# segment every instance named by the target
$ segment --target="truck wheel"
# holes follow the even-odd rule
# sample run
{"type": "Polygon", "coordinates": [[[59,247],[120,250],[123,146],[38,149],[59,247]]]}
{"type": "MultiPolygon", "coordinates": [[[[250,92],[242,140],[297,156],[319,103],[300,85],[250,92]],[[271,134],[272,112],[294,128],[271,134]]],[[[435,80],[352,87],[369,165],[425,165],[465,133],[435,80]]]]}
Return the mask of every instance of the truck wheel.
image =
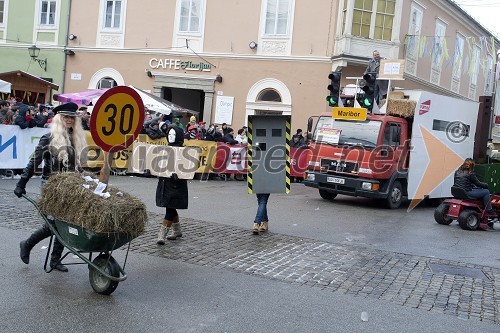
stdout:
{"type": "Polygon", "coordinates": [[[461,212],[458,218],[458,222],[460,227],[464,230],[468,230],[472,231],[478,229],[480,222],[479,214],[476,211],[468,209],[461,212]]]}
{"type": "Polygon", "coordinates": [[[394,181],[390,189],[388,198],[386,200],[386,204],[388,208],[392,209],[396,209],[400,207],[403,200],[403,191],[401,183],[398,181],[394,181]]]}
{"type": "Polygon", "coordinates": [[[329,192],[325,190],[321,190],[320,188],[319,193],[320,195],[323,199],[328,200],[333,200],[337,195],[337,193],[329,192]]]}
{"type": "Polygon", "coordinates": [[[435,221],[439,224],[444,225],[448,225],[453,222],[453,218],[449,217],[448,214],[449,209],[450,205],[449,203],[442,203],[435,209],[434,214],[435,221]]]}

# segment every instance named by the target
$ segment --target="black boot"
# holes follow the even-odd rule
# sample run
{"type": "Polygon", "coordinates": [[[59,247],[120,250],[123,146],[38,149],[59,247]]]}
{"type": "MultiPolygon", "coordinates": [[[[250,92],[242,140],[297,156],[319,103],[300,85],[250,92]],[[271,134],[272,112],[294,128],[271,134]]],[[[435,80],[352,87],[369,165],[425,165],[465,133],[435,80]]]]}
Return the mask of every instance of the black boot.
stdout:
{"type": "Polygon", "coordinates": [[[35,245],[42,240],[50,236],[51,234],[50,230],[45,224],[44,226],[34,232],[27,240],[20,242],[20,255],[21,259],[25,264],[29,264],[29,260],[30,252],[35,245]]]}
{"type": "Polygon", "coordinates": [[[50,267],[55,270],[57,270],[63,272],[68,272],[68,268],[66,266],[59,262],[60,258],[61,258],[64,247],[58,240],[57,238],[54,238],[53,249],[51,254],[50,267]]]}

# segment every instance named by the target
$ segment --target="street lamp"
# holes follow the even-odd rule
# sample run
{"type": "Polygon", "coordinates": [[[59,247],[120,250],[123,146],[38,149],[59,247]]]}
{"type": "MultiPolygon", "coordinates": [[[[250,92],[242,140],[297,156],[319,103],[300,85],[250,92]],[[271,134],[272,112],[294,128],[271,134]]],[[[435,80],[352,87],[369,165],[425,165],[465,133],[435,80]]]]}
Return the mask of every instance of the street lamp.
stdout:
{"type": "Polygon", "coordinates": [[[39,48],[34,45],[28,48],[28,49],[30,57],[35,61],[39,63],[40,67],[46,71],[47,71],[47,59],[38,59],[39,54],[40,52],[40,48],[39,48]]]}

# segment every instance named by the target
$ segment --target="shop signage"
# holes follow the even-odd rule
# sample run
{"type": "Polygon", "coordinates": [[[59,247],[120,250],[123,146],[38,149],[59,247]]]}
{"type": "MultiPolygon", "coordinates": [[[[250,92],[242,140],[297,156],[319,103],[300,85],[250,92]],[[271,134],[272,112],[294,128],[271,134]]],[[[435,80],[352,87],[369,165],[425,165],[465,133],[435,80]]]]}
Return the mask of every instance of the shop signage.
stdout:
{"type": "Polygon", "coordinates": [[[179,70],[196,71],[211,72],[211,64],[205,62],[201,62],[186,61],[179,59],[165,59],[151,58],[149,62],[150,68],[157,69],[168,69],[179,70]]]}

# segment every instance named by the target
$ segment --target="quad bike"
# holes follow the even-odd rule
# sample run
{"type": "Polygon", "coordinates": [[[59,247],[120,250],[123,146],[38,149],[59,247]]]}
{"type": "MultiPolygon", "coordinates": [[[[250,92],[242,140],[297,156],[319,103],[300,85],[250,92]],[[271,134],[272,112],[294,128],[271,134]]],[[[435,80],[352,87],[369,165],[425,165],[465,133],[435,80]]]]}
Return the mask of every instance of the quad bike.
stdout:
{"type": "Polygon", "coordinates": [[[451,224],[455,220],[457,220],[460,227],[465,230],[472,230],[470,231],[481,229],[485,230],[492,229],[495,222],[499,222],[500,202],[500,195],[493,195],[491,198],[492,209],[496,212],[493,214],[487,214],[482,201],[468,197],[463,189],[458,187],[452,186],[451,191],[453,198],[444,200],[435,210],[434,215],[435,220],[438,224],[447,225],[451,224]]]}

